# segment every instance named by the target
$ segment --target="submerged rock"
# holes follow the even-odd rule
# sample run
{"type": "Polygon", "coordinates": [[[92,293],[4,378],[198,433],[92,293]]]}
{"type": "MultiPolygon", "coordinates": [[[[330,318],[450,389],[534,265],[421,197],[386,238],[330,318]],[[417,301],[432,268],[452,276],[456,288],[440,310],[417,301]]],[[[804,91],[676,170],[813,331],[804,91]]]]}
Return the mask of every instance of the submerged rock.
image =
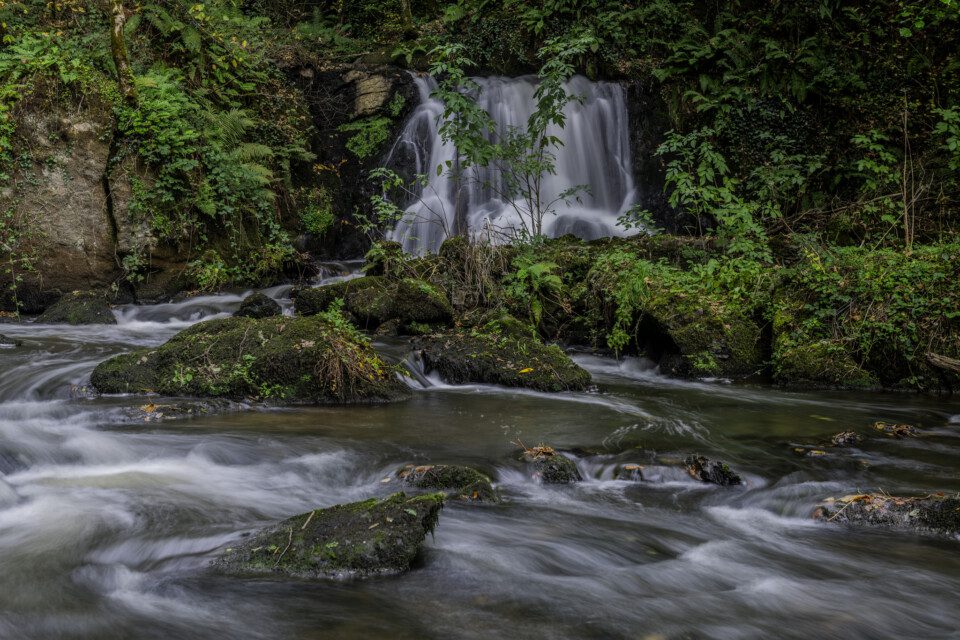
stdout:
{"type": "Polygon", "coordinates": [[[230,412],[249,410],[251,405],[220,398],[206,400],[199,400],[169,403],[150,403],[137,407],[127,407],[124,411],[128,418],[136,422],[162,422],[230,412]]]}
{"type": "Polygon", "coordinates": [[[919,432],[915,427],[905,424],[896,424],[879,421],[873,424],[873,428],[881,434],[899,439],[918,436],[919,432]]]}
{"type": "Polygon", "coordinates": [[[519,458],[530,465],[533,477],[544,484],[569,484],[582,481],[582,477],[575,463],[552,448],[541,444],[532,448],[524,449],[519,458]]]}
{"type": "Polygon", "coordinates": [[[830,444],[835,447],[854,447],[863,440],[862,436],[852,431],[845,431],[833,435],[830,440],[830,444]]]}
{"type": "Polygon", "coordinates": [[[742,484],[742,478],[735,472],[724,462],[710,460],[703,456],[697,455],[686,457],[684,463],[688,472],[692,477],[706,483],[711,483],[723,486],[736,485],[742,484]]]}
{"type": "Polygon", "coordinates": [[[485,502],[500,502],[499,497],[493,487],[490,478],[484,474],[470,467],[454,465],[425,465],[417,466],[408,464],[396,474],[397,478],[412,486],[423,489],[440,490],[445,491],[448,498],[455,498],[485,502]]]}
{"type": "Polygon", "coordinates": [[[258,320],[234,317],[201,322],[183,331],[157,349],[143,349],[116,357],[98,365],[91,376],[91,383],[100,393],[158,393],[175,396],[216,397],[239,399],[251,398],[289,403],[310,403],[329,404],[389,402],[409,397],[409,389],[396,377],[394,369],[381,360],[364,337],[346,323],[338,323],[320,316],[304,318],[273,317],[258,320]]]}
{"type": "Polygon", "coordinates": [[[531,337],[522,338],[512,335],[460,330],[448,333],[423,337],[415,343],[420,351],[427,373],[435,371],[445,380],[453,384],[486,383],[554,392],[585,389],[591,381],[591,375],[572,361],[559,347],[546,345],[531,337]]]}
{"type": "Polygon", "coordinates": [[[213,564],[215,569],[230,575],[255,575],[270,574],[311,579],[357,577],[400,573],[409,569],[420,550],[426,534],[434,531],[443,503],[443,494],[435,493],[409,497],[400,492],[383,499],[373,499],[316,510],[295,516],[263,530],[236,546],[228,549],[213,564]]]}
{"type": "Polygon", "coordinates": [[[276,301],[262,293],[257,292],[246,297],[241,303],[239,308],[234,314],[234,316],[258,319],[282,315],[282,308],[276,301]]]}
{"type": "Polygon", "coordinates": [[[0,348],[5,347],[17,347],[22,346],[22,341],[16,339],[10,338],[0,333],[0,348]]]}
{"type": "Polygon", "coordinates": [[[37,324],[63,324],[76,325],[99,324],[117,324],[116,318],[111,311],[106,294],[87,291],[77,291],[65,295],[36,318],[37,324]]]}
{"type": "Polygon", "coordinates": [[[430,284],[424,281],[410,278],[392,279],[381,276],[366,276],[316,288],[300,289],[295,292],[295,308],[298,315],[308,316],[326,311],[335,300],[344,300],[344,310],[351,314],[362,328],[372,329],[391,321],[397,321],[397,330],[402,333],[423,333],[423,326],[449,326],[453,320],[453,310],[445,296],[430,284]]]}
{"type": "Polygon", "coordinates": [[[837,499],[831,498],[815,510],[813,517],[818,520],[866,526],[885,527],[955,537],[960,536],[960,495],[948,496],[941,494],[918,497],[898,497],[885,494],[854,494],[837,499]]]}

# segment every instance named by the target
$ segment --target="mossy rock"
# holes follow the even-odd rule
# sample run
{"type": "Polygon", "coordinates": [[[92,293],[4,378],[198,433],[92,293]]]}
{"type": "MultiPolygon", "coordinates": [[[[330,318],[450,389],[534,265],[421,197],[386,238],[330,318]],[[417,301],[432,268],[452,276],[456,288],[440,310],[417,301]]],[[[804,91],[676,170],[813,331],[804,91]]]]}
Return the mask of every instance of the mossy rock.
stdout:
{"type": "Polygon", "coordinates": [[[408,333],[420,326],[440,327],[449,326],[453,319],[453,311],[444,294],[425,281],[410,278],[390,279],[380,276],[367,276],[312,289],[301,289],[296,292],[295,307],[299,315],[308,316],[323,312],[338,299],[344,300],[344,309],[354,317],[362,328],[372,329],[393,320],[398,320],[400,333],[408,333]]]}
{"type": "Polygon", "coordinates": [[[405,264],[410,257],[404,252],[402,244],[398,242],[385,240],[373,244],[366,254],[364,271],[367,276],[378,276],[399,277],[404,271],[405,264]]]}
{"type": "Polygon", "coordinates": [[[880,385],[878,380],[856,362],[850,352],[842,341],[830,338],[815,339],[807,335],[798,325],[803,315],[802,302],[782,294],[774,302],[772,365],[775,380],[781,384],[798,387],[823,388],[874,388],[880,385]]]}
{"type": "Polygon", "coordinates": [[[461,330],[419,338],[414,345],[420,350],[427,373],[435,371],[444,379],[452,384],[485,383],[553,392],[585,389],[591,381],[590,374],[576,364],[557,346],[544,344],[531,337],[521,338],[509,335],[461,330]]]}
{"type": "Polygon", "coordinates": [[[682,364],[675,372],[679,374],[700,376],[743,377],[756,373],[762,368],[761,331],[756,323],[742,314],[706,298],[701,300],[683,299],[661,290],[660,295],[649,301],[642,310],[667,335],[679,354],[683,356],[682,364]]]}
{"type": "Polygon", "coordinates": [[[686,457],[684,464],[691,477],[705,483],[710,483],[722,486],[741,485],[743,479],[724,462],[710,460],[703,456],[694,455],[686,457]]]}
{"type": "Polygon", "coordinates": [[[839,499],[829,499],[814,511],[814,519],[862,526],[889,528],[956,538],[960,535],[960,495],[951,496],[941,495],[917,497],[898,497],[885,494],[857,494],[845,496],[839,499]]]}
{"type": "Polygon", "coordinates": [[[419,489],[443,490],[448,498],[495,503],[500,502],[500,498],[494,489],[489,477],[473,468],[456,465],[414,465],[410,464],[398,471],[396,477],[400,480],[419,489]]]}
{"type": "Polygon", "coordinates": [[[107,295],[102,293],[78,291],[66,294],[35,319],[38,324],[62,324],[77,325],[100,324],[117,324],[116,318],[111,311],[107,295]]]}
{"type": "Polygon", "coordinates": [[[316,510],[292,517],[262,531],[227,551],[212,564],[215,569],[228,575],[251,576],[268,574],[309,579],[363,577],[401,573],[409,569],[420,551],[426,535],[435,529],[443,503],[443,494],[435,493],[409,497],[400,492],[383,499],[373,499],[316,510]]]}
{"type": "Polygon", "coordinates": [[[134,393],[157,392],[165,395],[269,400],[285,403],[313,403],[328,404],[389,402],[409,397],[409,390],[396,376],[393,368],[382,361],[364,337],[346,323],[338,324],[320,316],[302,318],[271,317],[260,320],[234,317],[201,322],[181,332],[159,348],[140,350],[113,358],[99,365],[91,376],[92,385],[102,393],[134,393]]]}
{"type": "Polygon", "coordinates": [[[248,296],[241,302],[240,306],[234,315],[238,317],[245,317],[258,319],[282,315],[282,308],[275,300],[262,293],[258,292],[248,296]]]}
{"type": "Polygon", "coordinates": [[[521,454],[520,459],[528,464],[531,468],[533,477],[544,484],[570,484],[582,481],[582,477],[574,461],[548,447],[536,447],[521,454]]]}
{"type": "Polygon", "coordinates": [[[129,353],[119,355],[99,364],[91,374],[91,385],[101,393],[124,393],[141,394],[157,392],[161,386],[161,377],[158,371],[157,362],[157,352],[146,349],[142,349],[129,353]]]}

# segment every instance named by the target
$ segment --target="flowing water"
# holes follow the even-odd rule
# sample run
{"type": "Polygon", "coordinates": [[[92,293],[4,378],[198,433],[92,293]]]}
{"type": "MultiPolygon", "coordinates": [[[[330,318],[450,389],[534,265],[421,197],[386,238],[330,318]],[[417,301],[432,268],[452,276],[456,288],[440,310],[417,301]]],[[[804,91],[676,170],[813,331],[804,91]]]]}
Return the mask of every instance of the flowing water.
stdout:
{"type": "MultiPolygon", "coordinates": [[[[594,375],[598,392],[549,395],[484,386],[448,386],[423,375],[411,401],[389,406],[264,409],[162,423],[140,423],[127,411],[148,401],[137,397],[91,398],[83,389],[96,362],[131,348],[159,344],[187,324],[233,311],[242,295],[201,297],[173,304],[119,309],[117,327],[0,325],[1,332],[24,341],[24,346],[0,350],[0,639],[163,639],[484,638],[960,638],[960,542],[813,523],[807,516],[820,498],[863,490],[918,492],[960,490],[960,402],[905,395],[790,393],[754,386],[674,381],[661,377],[649,363],[577,356],[594,375]],[[295,513],[388,492],[379,480],[407,462],[468,463],[490,472],[506,501],[500,505],[448,504],[415,569],[402,576],[361,581],[316,583],[219,577],[206,570],[211,558],[242,535],[295,513]],[[923,438],[899,441],[873,437],[845,455],[813,459],[796,457],[791,445],[817,442],[842,429],[861,429],[878,419],[911,422],[924,430],[923,438]],[[517,439],[529,445],[545,442],[573,453],[587,481],[575,486],[540,486],[514,460],[517,439]],[[676,466],[676,458],[694,451],[727,461],[746,477],[743,488],[696,483],[676,466]],[[644,464],[646,482],[614,481],[613,468],[623,462],[644,464]]],[[[401,342],[380,345],[394,359],[406,357],[401,342]]],[[[285,287],[267,291],[283,300],[285,287]]]]}
{"type": "MultiPolygon", "coordinates": [[[[617,226],[617,219],[634,203],[635,197],[628,132],[629,128],[625,91],[618,83],[592,82],[579,75],[565,83],[567,94],[576,98],[565,107],[566,126],[551,125],[547,133],[564,141],[554,151],[556,173],[545,175],[539,191],[544,205],[555,201],[553,214],[545,216],[543,234],[552,238],[569,233],[588,239],[624,234],[624,230],[617,226]],[[564,191],[583,186],[574,198],[558,199],[564,191]]],[[[509,194],[501,166],[475,168],[457,182],[445,168],[454,165],[457,155],[454,145],[443,140],[438,131],[444,109],[443,103],[431,97],[437,85],[430,76],[414,77],[421,100],[386,159],[387,166],[408,169],[408,173],[425,176],[427,180],[412,202],[404,203],[406,214],[391,235],[411,253],[436,252],[447,235],[467,232],[489,236],[495,241],[524,228],[531,230],[530,210],[516,194],[509,194]],[[436,167],[445,167],[438,175],[436,167]]],[[[535,78],[492,77],[475,79],[479,87],[478,104],[491,115],[500,134],[513,128],[523,130],[534,108],[535,78]]]]}

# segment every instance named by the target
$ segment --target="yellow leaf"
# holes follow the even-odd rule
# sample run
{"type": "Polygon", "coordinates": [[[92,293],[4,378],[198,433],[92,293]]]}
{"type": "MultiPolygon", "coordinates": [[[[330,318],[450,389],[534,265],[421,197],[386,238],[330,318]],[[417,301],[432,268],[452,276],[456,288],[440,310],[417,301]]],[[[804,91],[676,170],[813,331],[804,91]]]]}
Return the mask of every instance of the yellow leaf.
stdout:
{"type": "Polygon", "coordinates": [[[519,374],[528,374],[534,371],[534,370],[535,369],[527,367],[529,368],[520,369],[519,374]]]}
{"type": "Polygon", "coordinates": [[[141,411],[142,410],[146,413],[151,413],[155,411],[156,410],[156,406],[154,403],[150,403],[141,407],[141,411]]]}

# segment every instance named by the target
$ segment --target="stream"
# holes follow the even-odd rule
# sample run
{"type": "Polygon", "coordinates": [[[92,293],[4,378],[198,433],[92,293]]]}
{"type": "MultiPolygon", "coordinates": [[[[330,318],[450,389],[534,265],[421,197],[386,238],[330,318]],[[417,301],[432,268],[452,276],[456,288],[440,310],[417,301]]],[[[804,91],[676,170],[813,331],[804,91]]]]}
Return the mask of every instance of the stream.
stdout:
{"type": "MultiPolygon", "coordinates": [[[[759,385],[669,380],[644,360],[574,355],[593,375],[598,391],[550,395],[481,385],[451,386],[421,374],[411,401],[386,406],[261,409],[145,424],[128,411],[151,401],[140,397],[95,397],[86,387],[90,373],[101,360],[137,347],[160,344],[191,323],[232,313],[244,296],[240,293],[193,298],[176,303],[117,308],[118,326],[0,325],[0,332],[24,342],[20,348],[0,348],[0,639],[163,639],[548,638],[960,638],[960,543],[889,531],[857,529],[815,522],[808,517],[819,499],[864,491],[903,493],[960,490],[960,401],[949,397],[784,391],[759,385]],[[211,559],[242,535],[299,512],[391,492],[381,481],[405,463],[468,463],[490,474],[505,500],[502,505],[448,503],[414,570],[404,575],[379,579],[320,583],[219,577],[206,570],[211,559]],[[574,455],[586,482],[570,486],[539,486],[523,471],[516,442],[549,444],[574,455]],[[727,462],[744,476],[744,487],[723,487],[695,482],[676,462],[694,451],[727,462]],[[796,455],[794,446],[817,444],[848,428],[868,436],[858,448],[816,459],[796,455]],[[918,439],[895,440],[870,433],[876,420],[909,422],[924,432],[918,439]],[[614,481],[614,468],[623,462],[644,464],[644,482],[614,481]]],[[[377,344],[394,361],[407,357],[404,342],[393,340],[377,344]]],[[[265,290],[289,309],[288,286],[265,290]]]]}

